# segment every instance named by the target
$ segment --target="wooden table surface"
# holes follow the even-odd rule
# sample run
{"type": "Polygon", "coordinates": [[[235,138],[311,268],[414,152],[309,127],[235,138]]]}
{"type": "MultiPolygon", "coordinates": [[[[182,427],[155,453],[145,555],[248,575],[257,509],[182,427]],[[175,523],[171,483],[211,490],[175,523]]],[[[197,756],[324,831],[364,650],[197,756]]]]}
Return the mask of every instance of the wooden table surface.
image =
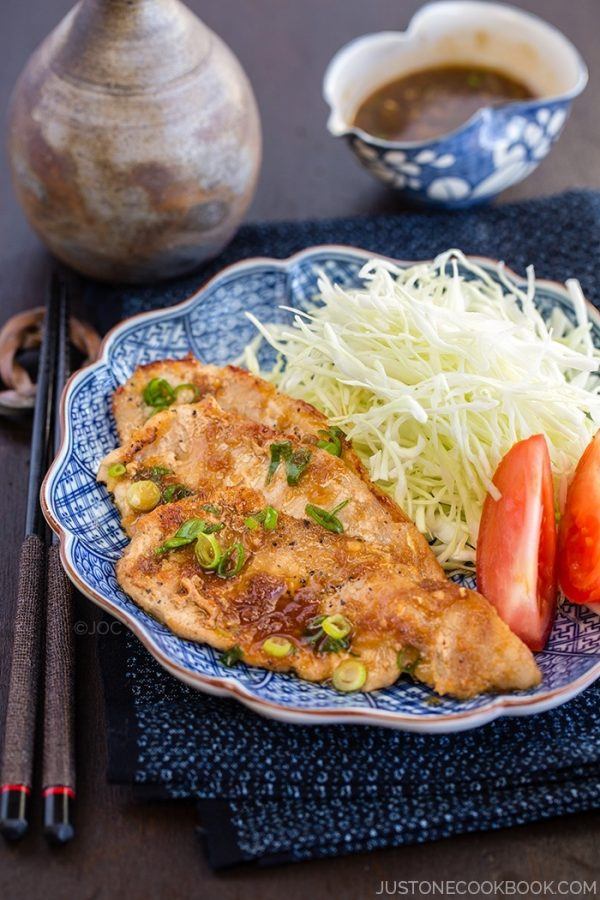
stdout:
{"type": "MultiPolygon", "coordinates": [[[[77,618],[88,623],[90,633],[78,638],[77,718],[78,766],[77,840],[71,846],[50,851],[39,833],[39,808],[34,831],[21,845],[0,848],[0,896],[7,898],[193,897],[254,900],[313,898],[366,898],[376,895],[382,880],[417,879],[586,879],[598,877],[599,821],[591,814],[559,818],[532,825],[370,854],[261,871],[246,869],[216,876],[208,869],[194,833],[195,815],[192,803],[135,804],[127,790],[106,785],[103,715],[92,633],[97,614],[88,602],[78,601],[77,618]]],[[[332,139],[324,129],[327,113],[319,88],[327,61],[342,44],[363,32],[404,27],[419,4],[413,0],[190,0],[189,5],[232,46],[253,82],[262,115],[264,135],[263,173],[249,218],[257,220],[364,214],[398,209],[398,199],[360,170],[343,144],[332,139]]],[[[570,122],[555,149],[529,179],[503,195],[505,200],[543,195],[578,186],[600,187],[600,71],[593,71],[600,47],[600,2],[594,0],[527,0],[516,4],[544,16],[572,38],[592,69],[588,90],[576,101],[570,122]]],[[[3,723],[18,550],[23,531],[28,455],[29,428],[0,422],[0,471],[4,473],[0,507],[0,696],[0,719],[3,723]]],[[[0,321],[16,311],[39,304],[49,260],[14,203],[5,159],[0,168],[0,321]]],[[[0,108],[5,109],[11,86],[32,50],[69,9],[71,0],[22,0],[4,6],[0,34],[0,108]]]]}

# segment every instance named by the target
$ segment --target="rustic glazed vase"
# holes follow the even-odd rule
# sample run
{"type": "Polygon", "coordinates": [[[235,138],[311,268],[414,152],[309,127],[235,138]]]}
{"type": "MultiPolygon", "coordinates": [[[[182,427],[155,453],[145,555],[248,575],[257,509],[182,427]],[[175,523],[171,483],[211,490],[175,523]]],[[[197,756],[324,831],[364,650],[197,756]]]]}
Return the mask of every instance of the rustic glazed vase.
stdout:
{"type": "Polygon", "coordinates": [[[56,256],[87,276],[110,281],[143,282],[180,275],[216,255],[234,234],[253,196],[261,157],[260,123],[252,89],[234,54],[180,0],[82,0],[35,51],[15,87],[9,114],[9,150],[16,192],[32,227],[56,256]]]}

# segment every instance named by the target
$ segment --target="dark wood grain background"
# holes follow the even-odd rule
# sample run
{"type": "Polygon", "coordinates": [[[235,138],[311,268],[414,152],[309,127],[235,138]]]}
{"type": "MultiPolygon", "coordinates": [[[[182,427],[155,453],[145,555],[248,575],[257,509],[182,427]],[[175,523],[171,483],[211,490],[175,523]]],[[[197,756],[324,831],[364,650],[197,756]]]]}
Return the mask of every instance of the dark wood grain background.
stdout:
{"type": "MultiPolygon", "coordinates": [[[[195,816],[192,804],[135,805],[128,791],[106,785],[104,774],[105,754],[103,721],[93,631],[96,614],[89,604],[80,600],[76,618],[87,623],[91,633],[78,637],[78,778],[77,840],[66,848],[49,851],[37,829],[20,845],[0,849],[0,896],[37,898],[192,897],[254,900],[320,898],[367,898],[375,895],[384,879],[599,879],[600,822],[591,814],[560,818],[538,824],[360,856],[263,871],[240,870],[217,877],[208,870],[194,834],[195,816]]],[[[345,147],[325,132],[326,107],[321,97],[321,78],[328,60],[344,42],[364,32],[403,27],[420,4],[411,0],[189,0],[189,5],[232,46],[253,83],[261,110],[264,134],[264,160],[260,184],[249,218],[257,220],[364,214],[398,209],[399,201],[358,167],[345,147]]],[[[504,194],[506,200],[552,193],[579,185],[600,188],[600,0],[527,0],[516,4],[541,15],[564,31],[577,45],[591,69],[590,85],[576,104],[564,135],[549,157],[527,181],[504,194]]],[[[3,723],[18,549],[23,532],[29,429],[0,422],[0,696],[0,719],[3,723]]],[[[0,170],[0,321],[17,311],[40,303],[49,260],[16,208],[4,158],[0,170]]],[[[3,0],[0,33],[0,101],[4,110],[13,83],[31,51],[69,9],[71,0],[3,0]]]]}

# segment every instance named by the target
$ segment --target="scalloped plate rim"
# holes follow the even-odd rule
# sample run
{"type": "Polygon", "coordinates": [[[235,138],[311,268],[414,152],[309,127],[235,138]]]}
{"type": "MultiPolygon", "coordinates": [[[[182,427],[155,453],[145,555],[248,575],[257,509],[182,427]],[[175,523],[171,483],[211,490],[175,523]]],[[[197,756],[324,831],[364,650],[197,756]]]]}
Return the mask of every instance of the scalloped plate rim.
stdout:
{"type": "MultiPolygon", "coordinates": [[[[480,727],[502,716],[522,716],[545,712],[573,698],[600,677],[600,661],[569,684],[529,697],[518,695],[490,696],[490,702],[471,711],[442,713],[431,717],[360,707],[352,707],[308,710],[259,698],[249,692],[234,676],[213,677],[192,671],[178,664],[158,647],[149,631],[132,615],[122,610],[83,581],[71,559],[71,548],[75,538],[64,528],[51,509],[50,487],[60,475],[70,447],[70,435],[66,415],[70,397],[81,380],[95,371],[110,367],[111,352],[116,341],[143,322],[176,317],[202,301],[202,295],[211,287],[229,276],[262,267],[286,272],[303,260],[328,254],[365,260],[376,258],[401,266],[414,265],[432,260],[400,260],[376,252],[341,244],[321,244],[305,248],[285,258],[253,257],[233,263],[218,272],[182,301],[165,308],[140,312],[115,325],[103,338],[98,360],[72,374],[64,388],[60,403],[61,435],[60,447],[42,483],[40,501],[44,517],[59,539],[60,557],[66,573],[77,589],[98,606],[126,625],[165,670],[191,687],[216,696],[233,697],[255,712],[272,719],[297,724],[352,724],[375,725],[406,731],[431,734],[449,733],[480,727]]],[[[509,267],[490,257],[464,254],[468,260],[485,268],[500,268],[520,284],[527,283],[524,278],[509,267]]],[[[536,279],[537,284],[562,295],[571,304],[567,288],[556,280],[536,279]]],[[[600,329],[600,312],[586,299],[589,315],[600,329]]]]}

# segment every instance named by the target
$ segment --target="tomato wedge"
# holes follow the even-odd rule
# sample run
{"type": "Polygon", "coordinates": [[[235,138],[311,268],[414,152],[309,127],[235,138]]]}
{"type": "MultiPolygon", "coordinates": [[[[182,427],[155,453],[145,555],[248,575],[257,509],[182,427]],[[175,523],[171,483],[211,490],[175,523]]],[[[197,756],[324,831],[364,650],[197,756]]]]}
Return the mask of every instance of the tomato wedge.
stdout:
{"type": "Polygon", "coordinates": [[[562,590],[571,601],[582,604],[592,604],[600,602],[600,430],[583,453],[568,490],[564,514],[561,521],[559,533],[559,579],[562,590]]]}
{"type": "Polygon", "coordinates": [[[496,501],[488,494],[484,504],[477,543],[477,577],[479,590],[494,605],[502,619],[532,650],[541,650],[545,645],[556,615],[557,578],[556,567],[557,536],[555,523],[551,466],[547,445],[543,435],[535,435],[514,445],[501,461],[492,481],[503,496],[496,501]]]}

